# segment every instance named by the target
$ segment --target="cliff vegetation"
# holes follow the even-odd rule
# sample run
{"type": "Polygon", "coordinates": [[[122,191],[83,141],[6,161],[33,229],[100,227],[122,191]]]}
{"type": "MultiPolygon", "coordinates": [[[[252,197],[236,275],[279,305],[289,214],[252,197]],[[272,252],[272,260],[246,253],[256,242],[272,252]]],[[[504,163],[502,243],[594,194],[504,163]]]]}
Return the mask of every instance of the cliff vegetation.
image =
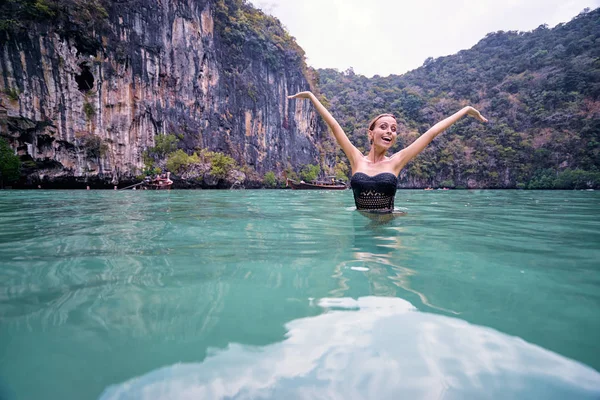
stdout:
{"type": "Polygon", "coordinates": [[[16,34],[41,24],[46,26],[51,25],[62,37],[74,40],[79,51],[83,51],[87,54],[95,54],[102,46],[96,31],[106,29],[109,15],[107,11],[110,6],[109,0],[5,0],[0,5],[0,32],[16,34]]]}
{"type": "Polygon", "coordinates": [[[6,140],[0,137],[0,188],[4,188],[5,183],[9,184],[18,180],[20,175],[21,163],[18,156],[15,155],[13,150],[9,146],[6,140]]]}

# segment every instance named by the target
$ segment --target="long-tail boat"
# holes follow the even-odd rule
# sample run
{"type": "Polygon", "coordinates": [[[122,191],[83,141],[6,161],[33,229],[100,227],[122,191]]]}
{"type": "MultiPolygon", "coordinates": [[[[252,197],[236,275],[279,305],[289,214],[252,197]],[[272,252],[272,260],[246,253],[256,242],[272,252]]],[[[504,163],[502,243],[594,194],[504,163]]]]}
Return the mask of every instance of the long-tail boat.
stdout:
{"type": "MultiPolygon", "coordinates": [[[[169,190],[174,182],[170,178],[170,172],[167,172],[167,176],[156,176],[155,178],[147,177],[141,182],[136,183],[132,185],[119,189],[120,191],[129,189],[134,190],[169,190]]],[[[115,190],[117,189],[115,185],[115,190]]]]}
{"type": "Polygon", "coordinates": [[[342,182],[333,180],[329,181],[314,181],[309,183],[302,181],[297,181],[287,178],[286,181],[286,186],[288,186],[295,190],[344,190],[348,188],[346,184],[342,182]]]}
{"type": "Polygon", "coordinates": [[[166,175],[157,175],[155,179],[149,179],[147,178],[144,182],[143,189],[152,190],[169,190],[174,182],[170,178],[170,172],[167,172],[166,175]]]}
{"type": "Polygon", "coordinates": [[[159,179],[154,179],[149,181],[145,181],[142,187],[148,190],[169,190],[174,182],[168,178],[157,178],[159,179]]]}

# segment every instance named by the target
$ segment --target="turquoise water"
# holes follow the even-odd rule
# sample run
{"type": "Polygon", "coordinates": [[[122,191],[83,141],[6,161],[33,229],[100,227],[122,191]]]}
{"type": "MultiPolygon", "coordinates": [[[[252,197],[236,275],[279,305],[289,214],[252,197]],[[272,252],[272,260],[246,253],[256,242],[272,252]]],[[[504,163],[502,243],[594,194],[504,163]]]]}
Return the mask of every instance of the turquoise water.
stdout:
{"type": "Polygon", "coordinates": [[[251,191],[174,191],[168,192],[58,191],[0,191],[0,399],[277,398],[600,398],[600,193],[575,191],[398,191],[396,205],[407,214],[387,222],[372,221],[354,210],[351,192],[251,191]]]}

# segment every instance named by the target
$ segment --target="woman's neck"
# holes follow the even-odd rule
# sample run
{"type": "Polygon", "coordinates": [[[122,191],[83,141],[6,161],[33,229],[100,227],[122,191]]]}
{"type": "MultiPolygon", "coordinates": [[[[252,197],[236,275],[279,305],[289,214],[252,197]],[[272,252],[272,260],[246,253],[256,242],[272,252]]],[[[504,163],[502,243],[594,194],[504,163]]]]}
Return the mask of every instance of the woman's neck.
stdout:
{"type": "Polygon", "coordinates": [[[386,151],[376,151],[376,149],[375,148],[371,148],[371,149],[367,156],[368,160],[375,164],[376,163],[380,162],[385,160],[386,151]]]}

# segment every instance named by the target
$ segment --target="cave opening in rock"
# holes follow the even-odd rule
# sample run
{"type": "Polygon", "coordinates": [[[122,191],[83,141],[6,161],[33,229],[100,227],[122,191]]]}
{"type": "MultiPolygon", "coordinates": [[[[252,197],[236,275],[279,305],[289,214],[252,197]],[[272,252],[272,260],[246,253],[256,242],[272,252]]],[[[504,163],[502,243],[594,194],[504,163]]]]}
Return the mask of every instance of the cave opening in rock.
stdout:
{"type": "Polygon", "coordinates": [[[89,66],[84,64],[80,64],[81,74],[75,76],[75,79],[78,85],[78,89],[82,92],[86,92],[93,89],[94,83],[94,77],[90,70],[89,66]]]}

